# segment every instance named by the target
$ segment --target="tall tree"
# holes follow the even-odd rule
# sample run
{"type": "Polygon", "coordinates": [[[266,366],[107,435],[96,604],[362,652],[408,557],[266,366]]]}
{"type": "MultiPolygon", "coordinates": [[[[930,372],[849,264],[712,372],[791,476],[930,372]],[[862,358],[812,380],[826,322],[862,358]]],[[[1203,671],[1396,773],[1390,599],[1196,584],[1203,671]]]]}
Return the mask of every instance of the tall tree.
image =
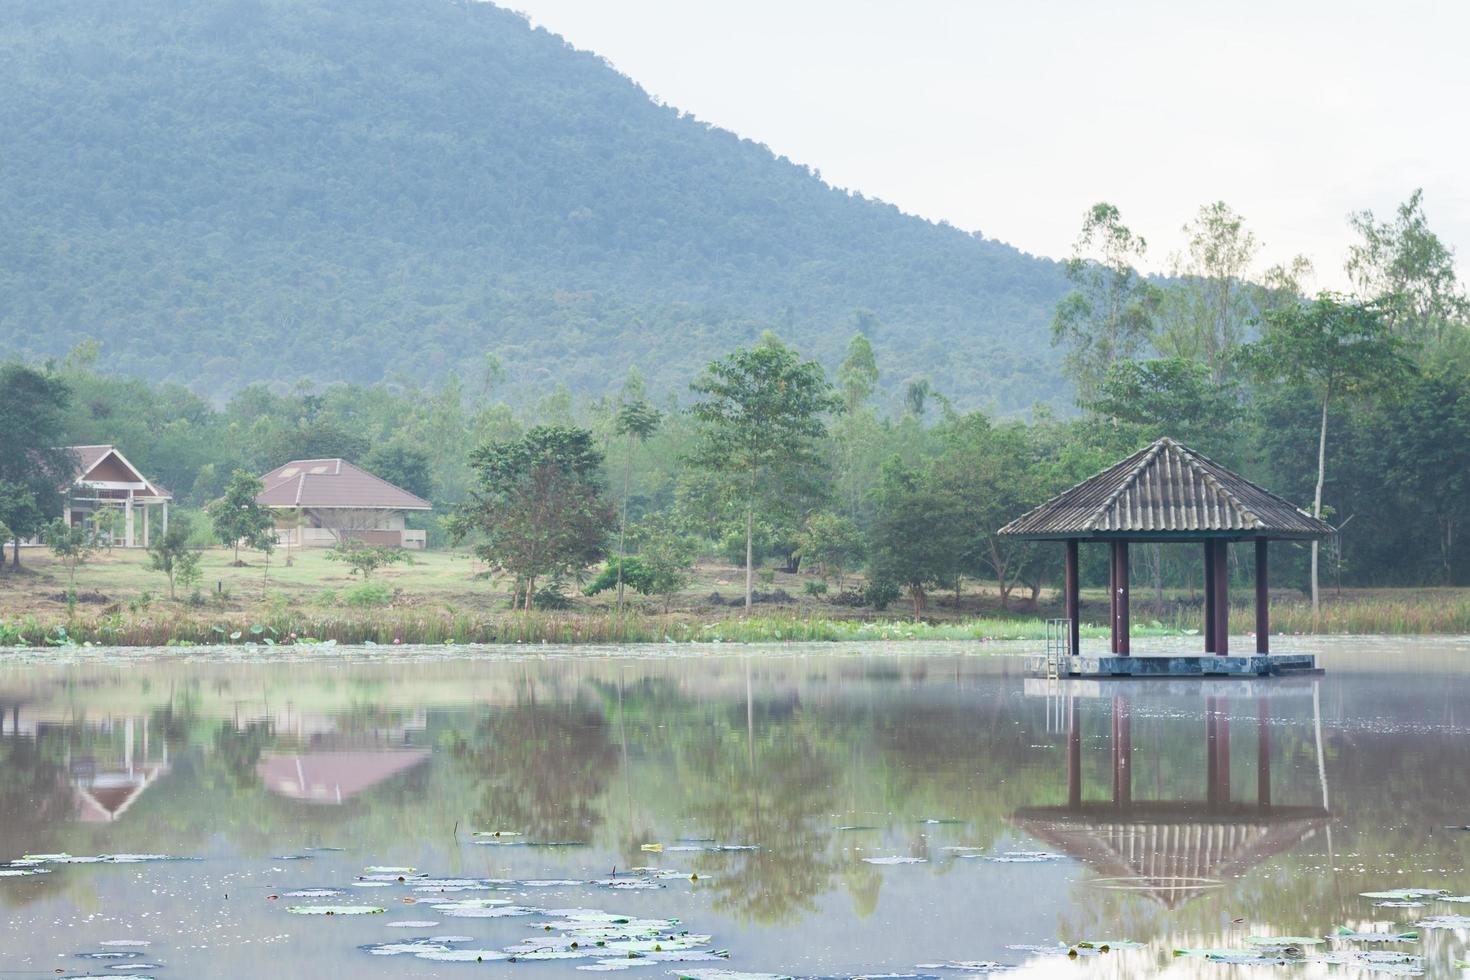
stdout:
{"type": "MultiPolygon", "coordinates": [[[[1375,305],[1359,303],[1324,292],[1310,303],[1288,306],[1265,314],[1261,339],[1240,349],[1241,363],[1263,384],[1283,382],[1313,395],[1320,406],[1316,477],[1312,514],[1320,519],[1326,470],[1329,412],[1334,401],[1388,391],[1411,371],[1401,352],[1403,342],[1394,335],[1382,310],[1375,305]]],[[[1311,549],[1311,593],[1314,615],[1319,609],[1319,542],[1313,541],[1311,549]]]]}
{"type": "Polygon", "coordinates": [[[263,483],[246,470],[235,470],[222,496],[208,505],[206,511],[216,537],[224,546],[232,548],[234,553],[233,564],[240,567],[239,550],[242,544],[255,549],[261,548],[272,533],[273,523],[270,511],[257,503],[255,497],[263,491],[263,483]]]}
{"type": "Polygon", "coordinates": [[[626,548],[629,492],[635,443],[641,444],[656,430],[661,417],[660,413],[645,401],[640,398],[620,405],[615,421],[615,432],[625,438],[625,454],[619,528],[616,609],[621,612],[624,596],[623,569],[626,548]]]}
{"type": "Polygon", "coordinates": [[[802,361],[796,352],[768,333],[756,347],[739,349],[710,364],[690,388],[701,398],[689,410],[696,421],[697,444],[689,460],[696,466],[720,478],[743,511],[745,527],[745,607],[748,614],[753,604],[753,541],[757,509],[778,509],[813,493],[814,476],[823,466],[816,445],[826,434],[825,416],[840,404],[817,361],[802,361]]]}
{"type": "Polygon", "coordinates": [[[854,414],[865,404],[875,391],[880,375],[873,347],[865,335],[859,331],[850,339],[845,357],[837,372],[837,380],[847,413],[854,414]]]}
{"type": "Polygon", "coordinates": [[[476,479],[469,498],[453,512],[448,525],[457,541],[477,536],[476,553],[492,568],[512,575],[524,609],[532,610],[538,578],[557,578],[582,572],[604,556],[604,543],[616,520],[612,508],[604,499],[600,472],[604,456],[594,448],[592,434],[581,427],[537,426],[517,440],[487,445],[475,451],[471,459],[476,479]]]}
{"type": "Polygon", "coordinates": [[[1396,335],[1414,344],[1438,343],[1451,325],[1462,326],[1470,315],[1470,303],[1457,277],[1453,252],[1429,227],[1423,208],[1422,189],[1416,189],[1405,203],[1399,206],[1393,222],[1379,222],[1370,209],[1353,214],[1349,220],[1363,240],[1350,247],[1346,269],[1362,299],[1378,301],[1396,335]]]}
{"type": "Polygon", "coordinates": [[[844,410],[835,421],[834,440],[839,472],[836,483],[837,494],[849,518],[856,519],[864,490],[864,481],[858,472],[860,455],[865,443],[871,442],[876,423],[876,416],[869,402],[875,392],[880,375],[874,350],[864,333],[859,332],[850,339],[845,357],[837,372],[838,387],[841,393],[844,410]]]}
{"type": "Polygon", "coordinates": [[[1085,216],[1082,230],[1064,269],[1074,288],[1057,305],[1052,327],[1052,345],[1066,347],[1065,364],[1082,400],[1090,400],[1110,365],[1136,356],[1145,349],[1152,334],[1157,292],[1133,267],[1146,254],[1147,242],[1124,225],[1118,209],[1105,201],[1094,205],[1085,216]]]}
{"type": "Polygon", "coordinates": [[[13,565],[20,568],[20,540],[39,534],[47,519],[59,514],[62,500],[60,489],[71,484],[78,462],[73,454],[64,449],[65,412],[71,399],[71,390],[63,379],[18,363],[0,364],[0,482],[13,489],[0,496],[0,523],[4,523],[13,537],[13,565]]]}
{"type": "Polygon", "coordinates": [[[1175,258],[1175,282],[1162,293],[1156,346],[1167,355],[1205,362],[1215,383],[1223,382],[1232,366],[1231,355],[1240,342],[1255,311],[1255,289],[1246,277],[1259,246],[1253,233],[1246,229],[1242,217],[1222,201],[1201,207],[1194,220],[1182,228],[1187,237],[1187,254],[1175,258]]]}

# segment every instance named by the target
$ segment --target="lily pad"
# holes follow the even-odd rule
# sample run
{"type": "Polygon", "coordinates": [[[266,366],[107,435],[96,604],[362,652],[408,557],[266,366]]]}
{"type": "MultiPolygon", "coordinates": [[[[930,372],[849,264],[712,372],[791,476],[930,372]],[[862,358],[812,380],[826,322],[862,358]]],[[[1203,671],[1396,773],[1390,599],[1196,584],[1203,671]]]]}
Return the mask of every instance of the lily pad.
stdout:
{"type": "Polygon", "coordinates": [[[379,907],[363,905],[316,905],[312,906],[289,906],[286,912],[299,915],[334,916],[352,916],[385,913],[386,909],[379,907]]]}
{"type": "Polygon", "coordinates": [[[1449,894],[1445,889],[1410,888],[1404,888],[1391,890],[1360,893],[1361,897],[1386,900],[1411,900],[1430,897],[1437,898],[1449,894]]]}
{"type": "Polygon", "coordinates": [[[1329,938],[1344,941],[1378,943],[1411,942],[1419,940],[1419,934],[1413,930],[1399,933],[1379,933],[1355,931],[1346,927],[1341,927],[1329,938]]]}
{"type": "Polygon", "coordinates": [[[1419,928],[1446,928],[1461,929],[1470,928],[1470,916],[1464,915],[1437,915],[1424,918],[1413,924],[1419,928]]]}
{"type": "Polygon", "coordinates": [[[884,857],[861,858],[866,863],[877,865],[903,865],[928,863],[927,859],[918,857],[908,856],[883,856],[884,857]]]}

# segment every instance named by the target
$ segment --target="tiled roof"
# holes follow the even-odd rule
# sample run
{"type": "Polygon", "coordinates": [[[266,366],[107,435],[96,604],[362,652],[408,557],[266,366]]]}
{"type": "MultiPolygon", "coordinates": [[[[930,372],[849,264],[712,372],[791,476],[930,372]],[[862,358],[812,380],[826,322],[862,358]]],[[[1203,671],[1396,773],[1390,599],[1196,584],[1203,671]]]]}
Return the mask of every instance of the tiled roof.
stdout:
{"type": "Polygon", "coordinates": [[[1024,538],[1106,537],[1124,535],[1187,539],[1208,535],[1312,539],[1331,535],[1331,526],[1301,511],[1293,504],[1171,439],[1164,438],[1059,495],[1001,528],[1000,535],[1024,538]]]}
{"type": "Polygon", "coordinates": [[[430,503],[340,458],[294,460],[266,474],[262,479],[265,488],[255,499],[260,506],[290,508],[349,508],[399,510],[430,510],[430,503]]]}
{"type": "Polygon", "coordinates": [[[146,486],[143,495],[165,500],[172,500],[172,494],[149,480],[118,451],[115,445],[108,444],[65,447],[77,460],[75,484],[86,483],[86,477],[104,460],[109,456],[115,456],[120,464],[136,477],[136,482],[143,482],[146,486]]]}

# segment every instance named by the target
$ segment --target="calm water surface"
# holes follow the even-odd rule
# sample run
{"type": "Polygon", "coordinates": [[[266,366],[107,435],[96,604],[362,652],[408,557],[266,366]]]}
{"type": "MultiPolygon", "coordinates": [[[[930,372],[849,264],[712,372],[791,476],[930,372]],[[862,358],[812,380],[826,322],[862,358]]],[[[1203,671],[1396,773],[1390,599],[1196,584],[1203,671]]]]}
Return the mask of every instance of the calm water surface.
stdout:
{"type": "Polygon", "coordinates": [[[1251,950],[1247,937],[1325,937],[1338,929],[1395,934],[1431,917],[1470,916],[1470,905],[1425,896],[1418,907],[1381,907],[1359,893],[1417,887],[1470,896],[1470,807],[1470,645],[1455,640],[1323,643],[1326,676],[1289,682],[1026,682],[1016,659],[965,646],[745,648],[690,656],[561,654],[455,658],[431,651],[346,651],[254,662],[222,655],[24,655],[0,662],[0,864],[17,861],[0,880],[0,976],[452,976],[589,977],[588,967],[646,977],[725,971],[832,978],[893,973],[972,978],[977,960],[1013,967],[1012,976],[1382,976],[1370,966],[1458,977],[1470,930],[1447,919],[1411,942],[1330,941],[1281,953],[1287,964],[1244,967],[1173,955],[1177,948],[1251,950]],[[161,855],[190,860],[28,864],[25,855],[161,855]],[[1056,944],[1123,940],[1142,945],[1071,958],[1056,944]],[[368,906],[386,911],[364,916],[292,914],[288,907],[368,906]],[[1328,963],[1369,950],[1407,963],[1328,963]],[[384,942],[408,946],[396,956],[368,952],[384,942]]]}

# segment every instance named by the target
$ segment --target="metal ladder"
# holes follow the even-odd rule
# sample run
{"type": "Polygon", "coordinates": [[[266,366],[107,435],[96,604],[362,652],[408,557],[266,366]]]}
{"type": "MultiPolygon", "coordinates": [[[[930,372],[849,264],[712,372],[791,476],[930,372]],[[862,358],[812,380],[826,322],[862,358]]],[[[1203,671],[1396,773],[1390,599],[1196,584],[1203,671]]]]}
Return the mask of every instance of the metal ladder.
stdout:
{"type": "Polygon", "coordinates": [[[1045,645],[1045,660],[1046,676],[1048,680],[1060,679],[1069,658],[1074,652],[1071,648],[1071,619],[1050,619],[1046,620],[1045,645]]]}

